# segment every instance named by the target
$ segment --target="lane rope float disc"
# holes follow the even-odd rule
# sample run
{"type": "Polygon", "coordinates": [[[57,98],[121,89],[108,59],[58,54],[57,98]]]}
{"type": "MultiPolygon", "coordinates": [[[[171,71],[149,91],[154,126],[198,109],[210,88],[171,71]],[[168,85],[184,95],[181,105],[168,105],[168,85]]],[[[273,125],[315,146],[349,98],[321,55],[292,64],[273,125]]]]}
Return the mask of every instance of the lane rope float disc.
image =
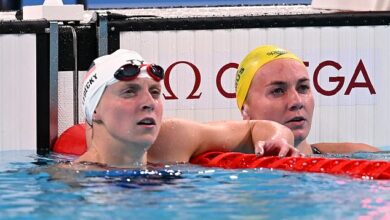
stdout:
{"type": "Polygon", "coordinates": [[[376,179],[381,180],[390,179],[390,161],[369,160],[357,159],[335,158],[305,157],[285,157],[283,158],[275,156],[259,157],[254,154],[246,154],[234,152],[207,152],[191,159],[190,162],[194,164],[210,167],[216,167],[228,169],[264,168],[277,169],[289,171],[302,172],[323,173],[339,175],[347,175],[355,178],[372,179],[376,179]]]}

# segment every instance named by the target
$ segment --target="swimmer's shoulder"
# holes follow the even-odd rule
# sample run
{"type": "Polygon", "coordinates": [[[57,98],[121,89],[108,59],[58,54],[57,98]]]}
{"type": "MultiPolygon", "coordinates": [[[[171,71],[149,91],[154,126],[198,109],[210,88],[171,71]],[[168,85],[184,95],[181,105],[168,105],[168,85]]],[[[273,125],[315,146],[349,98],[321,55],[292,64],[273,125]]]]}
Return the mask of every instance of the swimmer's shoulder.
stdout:
{"type": "Polygon", "coordinates": [[[311,145],[312,150],[313,154],[324,153],[343,153],[364,152],[375,152],[379,151],[379,149],[373,146],[366,144],[362,143],[342,142],[323,142],[321,143],[316,143],[311,145]]]}

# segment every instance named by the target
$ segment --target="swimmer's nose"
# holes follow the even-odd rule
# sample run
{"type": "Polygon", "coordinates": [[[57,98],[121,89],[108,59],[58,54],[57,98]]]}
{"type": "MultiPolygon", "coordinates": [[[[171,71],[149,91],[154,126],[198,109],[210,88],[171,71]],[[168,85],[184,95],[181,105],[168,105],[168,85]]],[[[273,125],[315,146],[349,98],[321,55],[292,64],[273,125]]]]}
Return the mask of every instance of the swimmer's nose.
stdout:
{"type": "Polygon", "coordinates": [[[149,93],[145,93],[143,96],[141,107],[142,110],[145,111],[153,111],[155,108],[155,100],[152,95],[148,92],[149,93]]]}
{"type": "Polygon", "coordinates": [[[152,105],[143,105],[142,108],[142,110],[149,111],[153,111],[154,110],[154,106],[152,105]]]}
{"type": "Polygon", "coordinates": [[[302,98],[298,92],[294,90],[295,91],[290,92],[289,97],[289,110],[293,111],[297,111],[302,109],[304,106],[304,102],[303,104],[302,98]]]}

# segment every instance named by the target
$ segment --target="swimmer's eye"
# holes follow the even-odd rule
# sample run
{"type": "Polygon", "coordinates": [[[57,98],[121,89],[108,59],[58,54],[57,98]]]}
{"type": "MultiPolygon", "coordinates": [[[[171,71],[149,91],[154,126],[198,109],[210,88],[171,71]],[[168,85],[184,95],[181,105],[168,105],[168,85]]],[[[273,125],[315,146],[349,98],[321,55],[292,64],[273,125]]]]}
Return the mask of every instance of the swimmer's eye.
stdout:
{"type": "Polygon", "coordinates": [[[298,87],[297,91],[302,94],[306,94],[310,89],[310,86],[308,85],[303,84],[303,85],[298,86],[298,87]]]}
{"type": "Polygon", "coordinates": [[[124,96],[127,97],[132,97],[136,95],[136,90],[134,89],[126,89],[123,93],[124,96]]]}
{"type": "Polygon", "coordinates": [[[123,90],[121,94],[126,98],[128,97],[132,97],[136,96],[136,95],[140,89],[141,88],[137,85],[131,85],[129,86],[123,90]]]}
{"type": "Polygon", "coordinates": [[[151,88],[150,90],[150,94],[151,94],[153,98],[157,99],[160,98],[161,94],[161,89],[159,88],[151,88]]]}
{"type": "Polygon", "coordinates": [[[277,88],[275,89],[274,89],[271,91],[272,95],[276,96],[280,96],[284,94],[285,92],[283,88],[277,88]]]}

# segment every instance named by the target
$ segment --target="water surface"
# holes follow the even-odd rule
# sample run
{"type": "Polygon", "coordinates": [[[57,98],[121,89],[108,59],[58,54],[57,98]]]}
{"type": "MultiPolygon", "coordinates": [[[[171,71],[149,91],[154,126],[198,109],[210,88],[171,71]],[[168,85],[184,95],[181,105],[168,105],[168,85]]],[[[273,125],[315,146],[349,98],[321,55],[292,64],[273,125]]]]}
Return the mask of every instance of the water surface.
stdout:
{"type": "MultiPolygon", "coordinates": [[[[122,172],[117,170],[90,172],[58,169],[55,177],[47,171],[53,172],[52,165],[60,161],[74,159],[55,154],[45,157],[37,156],[33,151],[7,151],[0,154],[0,219],[7,219],[135,219],[262,219],[388,219],[390,215],[390,181],[379,181],[355,179],[349,177],[324,174],[300,173],[263,169],[240,169],[236,170],[208,168],[186,164],[172,165],[150,170],[151,174],[134,175],[133,171],[122,172]]],[[[377,154],[360,153],[347,156],[353,158],[378,159],[390,160],[389,153],[377,154]]]]}

